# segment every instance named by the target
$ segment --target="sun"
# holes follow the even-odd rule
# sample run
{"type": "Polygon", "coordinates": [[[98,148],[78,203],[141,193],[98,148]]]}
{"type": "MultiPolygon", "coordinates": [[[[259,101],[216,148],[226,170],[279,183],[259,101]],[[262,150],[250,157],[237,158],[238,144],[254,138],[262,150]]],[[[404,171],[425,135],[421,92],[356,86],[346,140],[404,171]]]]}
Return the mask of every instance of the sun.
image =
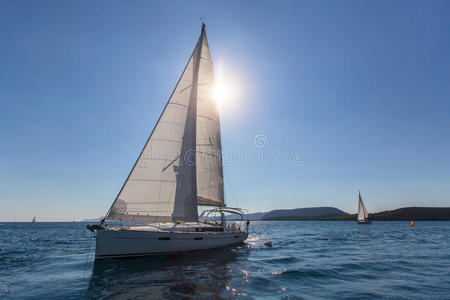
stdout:
{"type": "Polygon", "coordinates": [[[228,86],[222,81],[223,82],[216,82],[213,91],[213,97],[215,98],[219,111],[223,111],[226,107],[225,107],[230,100],[230,87],[228,86]]]}
{"type": "Polygon", "coordinates": [[[216,70],[215,83],[213,89],[212,95],[216,102],[219,110],[222,113],[226,113],[232,111],[237,103],[236,99],[239,97],[239,86],[233,78],[236,77],[231,76],[229,72],[225,72],[224,68],[220,64],[216,70]]]}

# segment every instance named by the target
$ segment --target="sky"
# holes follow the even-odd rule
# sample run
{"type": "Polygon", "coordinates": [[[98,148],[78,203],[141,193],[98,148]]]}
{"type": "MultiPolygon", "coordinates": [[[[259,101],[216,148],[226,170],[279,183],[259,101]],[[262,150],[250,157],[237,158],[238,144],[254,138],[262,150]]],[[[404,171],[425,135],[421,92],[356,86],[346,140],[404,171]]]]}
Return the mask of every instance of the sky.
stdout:
{"type": "Polygon", "coordinates": [[[222,101],[221,118],[226,202],[230,206],[243,207],[253,212],[284,208],[333,206],[350,213],[357,212],[357,195],[360,190],[369,212],[412,206],[450,206],[450,1],[253,1],[0,1],[0,221],[29,221],[34,216],[43,221],[80,220],[104,215],[115,198],[170,95],[198,39],[203,17],[217,75],[229,91],[222,101]]]}

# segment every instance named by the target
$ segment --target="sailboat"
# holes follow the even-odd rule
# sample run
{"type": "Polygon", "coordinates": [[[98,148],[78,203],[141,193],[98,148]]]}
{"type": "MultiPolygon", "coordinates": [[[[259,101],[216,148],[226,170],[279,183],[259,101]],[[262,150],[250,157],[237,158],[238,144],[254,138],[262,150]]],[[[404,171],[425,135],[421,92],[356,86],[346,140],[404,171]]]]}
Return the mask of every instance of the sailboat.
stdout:
{"type": "Polygon", "coordinates": [[[244,220],[244,210],[225,206],[224,193],[220,126],[218,106],[213,92],[214,86],[214,70],[204,24],[202,24],[200,37],[178,82],[159,119],[126,180],[105,217],[98,224],[86,226],[96,234],[96,259],[160,255],[224,247],[240,243],[247,239],[249,222],[244,220]],[[234,223],[227,226],[225,215],[234,214],[240,216],[241,224],[234,223]],[[199,216],[199,207],[204,209],[199,216]]]}
{"type": "Polygon", "coordinates": [[[36,223],[36,217],[34,216],[31,222],[34,223],[36,223]]]}
{"type": "Polygon", "coordinates": [[[357,219],[357,223],[360,224],[370,224],[371,222],[369,218],[368,217],[368,213],[364,203],[361,196],[360,191],[359,193],[358,212],[357,219]]]}

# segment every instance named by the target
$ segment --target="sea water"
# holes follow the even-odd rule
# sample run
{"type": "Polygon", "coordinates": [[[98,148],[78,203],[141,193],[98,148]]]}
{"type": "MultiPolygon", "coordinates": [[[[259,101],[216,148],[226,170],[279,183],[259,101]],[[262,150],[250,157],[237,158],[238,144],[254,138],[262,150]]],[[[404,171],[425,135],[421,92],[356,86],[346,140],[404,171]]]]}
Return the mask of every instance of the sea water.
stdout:
{"type": "Polygon", "coordinates": [[[251,222],[248,242],[228,248],[179,255],[129,259],[94,261],[95,238],[88,230],[85,223],[0,223],[0,298],[61,299],[100,298],[125,299],[173,299],[250,298],[295,299],[344,298],[450,299],[450,222],[417,222],[415,227],[411,227],[408,222],[374,222],[370,225],[359,225],[354,222],[251,222]],[[272,241],[273,247],[264,247],[264,241],[272,241]]]}

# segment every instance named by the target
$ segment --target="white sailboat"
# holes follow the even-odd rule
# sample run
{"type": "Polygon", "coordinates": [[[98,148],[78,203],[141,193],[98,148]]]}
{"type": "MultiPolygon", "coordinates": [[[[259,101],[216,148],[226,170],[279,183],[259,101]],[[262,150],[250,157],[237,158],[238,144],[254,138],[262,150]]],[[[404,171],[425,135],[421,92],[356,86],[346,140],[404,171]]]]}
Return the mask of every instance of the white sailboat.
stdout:
{"type": "Polygon", "coordinates": [[[357,222],[359,224],[370,224],[371,222],[369,218],[368,217],[368,213],[364,203],[361,196],[360,191],[359,193],[358,211],[357,222]]]}
{"type": "Polygon", "coordinates": [[[118,195],[106,215],[98,225],[88,225],[88,228],[96,233],[96,259],[141,256],[175,253],[223,247],[240,243],[247,239],[249,222],[240,225],[236,224],[226,225],[225,214],[238,214],[243,221],[244,213],[242,209],[226,207],[224,197],[220,123],[217,101],[214,96],[214,71],[204,24],[202,24],[201,34],[192,54],[165,108],[118,195]],[[198,206],[210,207],[198,215],[198,206]]]}
{"type": "Polygon", "coordinates": [[[34,216],[31,222],[34,223],[36,223],[36,217],[34,216]]]}

